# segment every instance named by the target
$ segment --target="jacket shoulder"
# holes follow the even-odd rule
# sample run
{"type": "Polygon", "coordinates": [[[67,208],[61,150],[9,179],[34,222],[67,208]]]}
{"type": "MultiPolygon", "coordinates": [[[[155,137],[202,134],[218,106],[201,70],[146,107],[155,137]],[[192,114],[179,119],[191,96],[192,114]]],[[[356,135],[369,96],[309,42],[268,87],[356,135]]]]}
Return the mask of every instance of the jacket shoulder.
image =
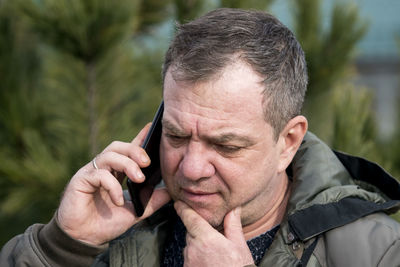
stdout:
{"type": "Polygon", "coordinates": [[[359,219],[353,222],[326,232],[322,237],[315,250],[314,254],[322,266],[400,266],[400,224],[384,213],[376,213],[359,219]]]}

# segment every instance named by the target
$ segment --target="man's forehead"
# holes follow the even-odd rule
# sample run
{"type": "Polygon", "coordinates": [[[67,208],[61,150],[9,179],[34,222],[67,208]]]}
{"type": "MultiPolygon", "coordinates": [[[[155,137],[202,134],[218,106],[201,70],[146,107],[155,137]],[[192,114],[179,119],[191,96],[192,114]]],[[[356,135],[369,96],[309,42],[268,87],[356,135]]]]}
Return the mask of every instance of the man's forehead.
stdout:
{"type": "Polygon", "coordinates": [[[165,99],[185,100],[187,98],[196,98],[199,105],[207,106],[208,104],[221,106],[226,105],[226,107],[239,108],[248,106],[247,108],[252,107],[252,110],[257,111],[255,110],[263,104],[263,97],[264,85],[261,78],[250,69],[244,68],[232,68],[225,71],[211,80],[193,82],[181,81],[177,81],[173,79],[172,75],[167,74],[164,84],[164,89],[163,94],[165,99]]]}
{"type": "Polygon", "coordinates": [[[265,124],[262,95],[263,87],[261,77],[256,73],[246,64],[239,62],[228,66],[214,80],[192,83],[173,80],[171,73],[167,73],[164,85],[164,92],[165,110],[164,117],[174,125],[179,129],[173,129],[177,132],[182,131],[199,131],[203,134],[207,131],[212,131],[226,129],[225,133],[232,132],[232,133],[245,132],[256,124],[265,124]]]}
{"type": "Polygon", "coordinates": [[[245,93],[240,89],[245,89],[245,91],[249,91],[245,85],[247,85],[253,89],[257,89],[257,97],[260,98],[264,90],[264,78],[257,72],[245,61],[235,56],[235,60],[231,61],[223,67],[208,75],[199,80],[192,80],[188,78],[190,74],[186,75],[183,71],[176,67],[170,67],[166,73],[163,87],[164,91],[170,89],[170,85],[181,87],[191,90],[199,89],[201,84],[211,84],[218,85],[220,86],[208,87],[206,89],[212,89],[216,92],[227,90],[230,94],[239,93],[245,93]]]}

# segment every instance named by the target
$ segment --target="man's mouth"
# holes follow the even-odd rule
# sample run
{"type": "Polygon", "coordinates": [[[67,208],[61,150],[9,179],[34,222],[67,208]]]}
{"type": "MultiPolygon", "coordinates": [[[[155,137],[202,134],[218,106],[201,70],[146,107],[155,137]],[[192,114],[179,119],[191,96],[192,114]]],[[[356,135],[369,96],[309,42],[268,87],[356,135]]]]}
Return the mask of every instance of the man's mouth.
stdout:
{"type": "Polygon", "coordinates": [[[218,195],[218,193],[216,192],[212,192],[204,190],[199,189],[183,188],[182,187],[183,197],[183,198],[187,201],[195,203],[205,203],[213,201],[218,195]]]}

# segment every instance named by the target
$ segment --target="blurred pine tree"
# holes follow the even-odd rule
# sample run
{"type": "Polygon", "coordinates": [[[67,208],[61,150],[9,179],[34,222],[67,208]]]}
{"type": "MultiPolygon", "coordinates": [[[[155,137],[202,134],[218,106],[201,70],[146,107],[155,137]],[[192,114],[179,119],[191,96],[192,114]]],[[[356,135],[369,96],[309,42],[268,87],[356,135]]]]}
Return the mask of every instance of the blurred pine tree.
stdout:
{"type": "MultiPolygon", "coordinates": [[[[397,124],[396,122],[397,127],[396,130],[391,139],[383,144],[381,150],[383,150],[382,154],[386,156],[385,161],[386,162],[391,165],[388,168],[393,175],[398,179],[400,179],[400,104],[397,108],[398,112],[397,113],[397,124]]],[[[400,211],[393,216],[393,217],[400,222],[400,211]]],[[[400,96],[398,100],[400,103],[400,96]]],[[[399,86],[400,89],[400,83],[398,86],[399,86]]]]}
{"type": "MultiPolygon", "coordinates": [[[[63,187],[74,173],[113,140],[130,141],[145,123],[150,121],[161,98],[160,77],[161,51],[157,48],[142,47],[141,39],[144,33],[153,26],[164,21],[165,16],[158,19],[150,18],[156,11],[139,13],[151,2],[125,0],[112,3],[107,0],[46,0],[40,1],[31,0],[27,1],[8,1],[0,6],[0,77],[6,82],[1,82],[0,139],[5,144],[0,150],[0,173],[2,189],[0,195],[0,244],[35,222],[45,222],[49,220],[58,204],[63,187]]],[[[165,10],[166,5],[159,5],[160,9],[165,10]]]]}
{"type": "MultiPolygon", "coordinates": [[[[30,24],[40,35],[46,43],[61,53],[70,58],[69,62],[72,68],[69,77],[78,82],[73,88],[57,88],[65,94],[75,91],[76,95],[71,95],[73,99],[64,99],[63,103],[70,107],[73,102],[79,105],[78,110],[71,110],[75,113],[82,111],[80,116],[72,117],[81,125],[87,124],[87,133],[81,136],[88,136],[88,146],[84,146],[92,156],[99,152],[99,142],[101,109],[105,107],[113,107],[118,104],[124,96],[116,88],[109,88],[103,92],[109,92],[107,96],[101,93],[99,77],[104,77],[100,74],[108,74],[108,72],[101,73],[100,64],[110,53],[114,53],[116,47],[126,38],[130,36],[133,25],[134,11],[137,10],[138,1],[120,1],[112,4],[108,1],[97,0],[77,1],[79,0],[69,1],[46,0],[44,1],[22,1],[20,7],[30,20],[30,24]],[[108,101],[107,106],[100,105],[103,97],[108,101]]],[[[71,115],[71,111],[66,114],[71,115]]]]}
{"type": "MultiPolygon", "coordinates": [[[[389,161],[392,165],[392,170],[397,178],[400,179],[400,105],[398,105],[397,108],[397,122],[394,124],[397,126],[395,132],[390,140],[386,142],[383,146],[387,147],[390,149],[390,153],[388,153],[388,157],[390,157],[386,160],[389,161]]],[[[400,34],[396,36],[398,47],[398,52],[400,56],[400,34]]],[[[397,103],[400,103],[400,95],[397,100],[397,103]]],[[[400,92],[400,83],[397,85],[399,90],[400,92]]],[[[400,72],[398,72],[398,76],[400,77],[400,72]]],[[[400,220],[400,214],[398,217],[399,217],[400,220]]]]}
{"type": "Polygon", "coordinates": [[[221,7],[234,8],[249,9],[264,10],[268,9],[270,6],[275,0],[262,0],[264,1],[258,0],[221,0],[221,7]]]}
{"type": "Polygon", "coordinates": [[[375,118],[371,111],[372,103],[372,94],[365,88],[356,88],[353,84],[347,83],[341,83],[336,85],[332,93],[333,111],[332,113],[333,121],[332,133],[330,142],[332,147],[338,150],[356,154],[361,157],[367,157],[371,160],[376,161],[381,161],[382,159],[377,152],[376,142],[377,138],[377,132],[375,118]]]}
{"type": "MultiPolygon", "coordinates": [[[[381,149],[382,153],[385,157],[385,163],[386,161],[389,165],[390,163],[389,168],[388,168],[393,175],[399,179],[400,179],[400,105],[398,105],[397,108],[397,120],[395,124],[396,125],[396,129],[392,136],[387,140],[381,144],[381,149]]],[[[397,100],[399,104],[400,102],[400,96],[397,100]]],[[[398,86],[400,90],[400,83],[398,86]]],[[[398,215],[399,219],[400,219],[400,214],[398,215]]],[[[399,75],[400,77],[400,72],[399,75]]]]}
{"type": "Polygon", "coordinates": [[[180,23],[184,23],[193,19],[199,15],[200,14],[204,12],[205,5],[207,4],[207,1],[199,0],[174,0],[175,12],[176,20],[180,23]]]}
{"type": "Polygon", "coordinates": [[[337,83],[347,79],[354,74],[354,57],[356,44],[363,36],[367,29],[367,25],[359,16],[356,6],[346,3],[339,2],[334,4],[328,25],[325,28],[322,18],[322,0],[300,0],[298,1],[293,1],[294,7],[295,29],[295,33],[305,52],[306,56],[309,74],[309,83],[305,105],[304,112],[309,119],[310,125],[310,130],[316,132],[319,136],[325,140],[329,140],[333,132],[331,126],[333,125],[332,118],[332,90],[337,83]]]}
{"type": "Polygon", "coordinates": [[[11,1],[0,3],[0,138],[2,145],[0,149],[0,229],[0,243],[5,241],[11,234],[21,230],[22,218],[32,218],[29,223],[40,218],[36,215],[46,210],[47,214],[52,212],[46,200],[47,195],[43,194],[53,186],[45,183],[33,173],[28,172],[31,167],[36,168],[35,164],[28,163],[27,157],[31,150],[32,139],[39,141],[37,145],[41,150],[38,154],[44,153],[40,141],[49,135],[45,130],[46,124],[44,117],[44,108],[41,102],[41,94],[38,85],[37,77],[42,75],[41,61],[39,56],[37,38],[27,28],[26,24],[20,20],[18,12],[11,1]]]}

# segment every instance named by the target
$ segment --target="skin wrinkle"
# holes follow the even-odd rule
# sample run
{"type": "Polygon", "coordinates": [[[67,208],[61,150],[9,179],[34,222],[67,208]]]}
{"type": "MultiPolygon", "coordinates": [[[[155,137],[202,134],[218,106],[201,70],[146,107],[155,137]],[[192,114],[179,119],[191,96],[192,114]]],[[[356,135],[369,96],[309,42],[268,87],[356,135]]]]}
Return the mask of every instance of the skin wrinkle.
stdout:
{"type": "MultiPolygon", "coordinates": [[[[206,115],[208,114],[207,119],[211,120],[220,121],[224,121],[229,122],[231,117],[235,113],[246,111],[248,111],[245,109],[240,110],[236,109],[234,113],[231,112],[224,111],[228,114],[224,116],[224,112],[221,112],[220,112],[216,117],[214,111],[215,109],[216,108],[198,105],[195,103],[191,106],[191,110],[192,109],[196,108],[196,106],[201,107],[199,108],[203,110],[205,109],[207,110],[206,115]]],[[[196,135],[191,132],[186,133],[183,129],[179,129],[172,121],[166,120],[164,117],[162,120],[165,125],[165,127],[169,127],[171,131],[178,133],[182,136],[194,136],[196,135]]],[[[198,116],[198,115],[194,113],[189,111],[181,112],[183,111],[177,111],[182,114],[187,113],[193,116],[198,116]]],[[[240,126],[236,128],[233,129],[236,130],[239,134],[242,132],[242,128],[240,126]]],[[[190,101],[190,100],[184,97],[183,97],[182,101],[190,101]]],[[[173,110],[176,110],[173,103],[170,108],[173,110]]],[[[177,124],[178,124],[182,123],[178,119],[177,124]]],[[[199,129],[200,125],[197,125],[196,129],[198,129],[199,129]]],[[[199,98],[199,102],[202,103],[201,98],[199,98]]],[[[182,96],[179,96],[178,99],[182,98],[182,96]]],[[[189,88],[186,90],[190,90],[189,88]]],[[[262,133],[259,134],[262,135],[262,133]]],[[[198,130],[196,131],[199,132],[198,130]]]]}
{"type": "MultiPolygon", "coordinates": [[[[219,135],[214,136],[210,135],[205,136],[201,136],[201,138],[203,138],[212,144],[227,144],[231,142],[237,142],[238,146],[240,144],[241,148],[246,148],[250,147],[254,145],[254,141],[249,138],[246,136],[241,136],[235,133],[231,132],[227,132],[219,135]]],[[[163,127],[166,134],[170,134],[175,135],[181,138],[190,138],[191,136],[192,135],[188,134],[181,130],[172,123],[167,120],[168,119],[163,119],[163,127]]]]}
{"type": "MultiPolygon", "coordinates": [[[[226,118],[221,116],[215,117],[217,116],[213,115],[208,117],[210,118],[208,119],[213,120],[222,120],[229,121],[229,116],[226,116],[226,118]]],[[[203,110],[206,109],[207,109],[211,112],[210,113],[214,111],[214,110],[215,109],[211,108],[204,107],[203,110]]],[[[198,116],[194,113],[189,111],[184,111],[187,113],[191,114],[195,116],[198,116]]],[[[175,109],[173,105],[172,104],[171,109],[175,109]]],[[[183,99],[182,99],[181,101],[187,101],[183,99]]],[[[173,100],[172,103],[174,102],[173,100]]],[[[196,105],[198,104],[193,104],[196,105]]],[[[196,107],[191,107],[194,108],[196,107]]]]}
{"type": "MultiPolygon", "coordinates": [[[[244,54],[245,51],[238,51],[229,56],[227,61],[220,70],[213,69],[213,73],[207,76],[202,79],[196,80],[184,79],[184,76],[178,74],[181,72],[177,66],[171,65],[170,67],[171,69],[170,74],[177,84],[183,87],[187,90],[191,90],[192,93],[200,98],[200,100],[203,98],[213,98],[216,90],[220,90],[220,88],[215,88],[213,83],[210,84],[212,90],[208,90],[209,94],[205,96],[201,94],[202,90],[202,86],[206,83],[216,80],[222,80],[226,79],[225,74],[230,71],[232,67],[241,68],[250,68],[259,80],[255,83],[261,87],[265,87],[265,79],[247,60],[244,54]],[[234,64],[238,62],[242,64],[234,64]]],[[[268,109],[266,96],[265,92],[271,90],[267,87],[260,91],[261,98],[260,102],[264,109],[265,114],[264,120],[269,124],[268,117],[268,109]]],[[[224,88],[226,92],[225,96],[226,98],[238,88],[224,88]]],[[[215,109],[212,107],[200,106],[203,108],[207,108],[211,110],[211,113],[215,109]]],[[[242,110],[242,105],[238,105],[238,111],[242,110]]],[[[198,101],[199,106],[204,103],[202,101],[198,101]]],[[[186,97],[182,93],[181,97],[186,97]]],[[[221,101],[224,102],[225,98],[221,101]]],[[[164,92],[164,85],[163,90],[164,92]]]]}
{"type": "Polygon", "coordinates": [[[274,215],[274,213],[281,210],[285,210],[288,202],[292,187],[287,179],[287,183],[286,190],[282,188],[282,192],[277,199],[270,201],[275,204],[266,214],[255,223],[251,225],[245,226],[243,227],[243,231],[245,235],[246,241],[265,232],[263,227],[259,227],[264,225],[262,224],[267,224],[267,229],[271,229],[275,226],[279,224],[283,218],[284,214],[285,213],[281,213],[278,217],[277,215],[276,220],[268,221],[269,217],[274,215]]]}

